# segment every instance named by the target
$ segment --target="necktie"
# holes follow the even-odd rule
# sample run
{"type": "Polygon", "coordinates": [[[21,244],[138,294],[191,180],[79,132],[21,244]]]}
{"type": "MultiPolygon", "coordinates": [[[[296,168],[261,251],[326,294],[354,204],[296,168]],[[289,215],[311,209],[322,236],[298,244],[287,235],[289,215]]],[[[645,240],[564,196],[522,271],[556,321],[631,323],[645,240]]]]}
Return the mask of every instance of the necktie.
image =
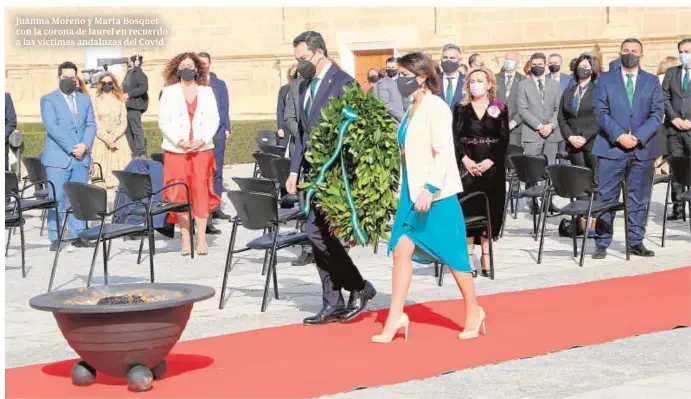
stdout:
{"type": "Polygon", "coordinates": [[[305,112],[306,116],[310,116],[312,104],[316,89],[317,82],[319,81],[319,78],[315,78],[309,83],[310,94],[309,94],[305,108],[305,112]]]}
{"type": "Polygon", "coordinates": [[[689,91],[690,87],[691,76],[691,70],[690,68],[686,68],[685,71],[685,75],[682,84],[683,91],[689,91]]]}
{"type": "Polygon", "coordinates": [[[70,107],[71,111],[73,114],[74,119],[77,120],[77,111],[76,107],[75,96],[74,94],[70,94],[68,97],[69,101],[68,100],[70,107]]]}
{"type": "Polygon", "coordinates": [[[505,84],[506,89],[505,92],[507,98],[509,97],[511,89],[512,83],[513,75],[507,75],[506,81],[505,84]]]}
{"type": "Polygon", "coordinates": [[[538,87],[541,100],[541,102],[545,103],[544,102],[544,88],[543,83],[541,79],[538,79],[538,87]]]}
{"type": "Polygon", "coordinates": [[[453,78],[448,76],[447,81],[448,83],[445,95],[447,103],[450,107],[453,102],[454,93],[453,82],[453,78]]]}
{"type": "Polygon", "coordinates": [[[573,104],[572,102],[574,113],[576,113],[577,114],[579,109],[581,100],[584,94],[584,92],[586,87],[584,86],[579,86],[577,91],[576,94],[573,99],[573,104]]]}
{"type": "Polygon", "coordinates": [[[634,87],[633,78],[634,74],[632,73],[627,73],[626,76],[627,77],[626,88],[628,98],[630,105],[632,105],[634,96],[634,87]]]}

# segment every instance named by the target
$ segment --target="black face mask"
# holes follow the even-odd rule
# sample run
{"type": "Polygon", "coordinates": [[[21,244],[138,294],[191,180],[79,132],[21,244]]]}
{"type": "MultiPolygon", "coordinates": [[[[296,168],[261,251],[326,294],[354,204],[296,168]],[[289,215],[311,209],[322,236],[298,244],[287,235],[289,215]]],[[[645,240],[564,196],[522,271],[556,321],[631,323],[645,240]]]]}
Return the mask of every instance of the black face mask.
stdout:
{"type": "Polygon", "coordinates": [[[592,71],[588,69],[582,68],[577,68],[576,73],[577,78],[580,80],[586,79],[592,76],[592,71]]]}
{"type": "Polygon", "coordinates": [[[183,69],[179,69],[178,72],[177,72],[181,79],[188,82],[193,80],[195,79],[197,74],[195,69],[185,68],[183,69]]]}
{"type": "Polygon", "coordinates": [[[446,61],[442,61],[441,66],[442,70],[446,73],[448,74],[456,72],[458,70],[459,66],[458,62],[453,61],[449,60],[444,60],[446,61]]]}
{"type": "Polygon", "coordinates": [[[621,62],[622,65],[627,68],[633,68],[639,65],[640,57],[635,55],[636,54],[627,53],[629,54],[624,54],[620,56],[621,62]]]}
{"type": "Polygon", "coordinates": [[[77,86],[76,80],[75,82],[74,80],[67,78],[63,79],[60,79],[59,86],[59,88],[63,93],[68,95],[73,93],[77,86]]]}
{"type": "Polygon", "coordinates": [[[315,54],[308,60],[302,60],[298,62],[298,66],[297,68],[298,72],[303,79],[310,81],[315,77],[316,73],[316,65],[311,62],[312,58],[317,54],[315,54]]]}
{"type": "Polygon", "coordinates": [[[376,83],[379,79],[379,76],[377,75],[370,75],[372,76],[368,76],[368,81],[372,83],[376,83]]]}
{"type": "Polygon", "coordinates": [[[398,73],[397,69],[387,69],[386,72],[388,77],[392,78],[396,76],[398,73]]]}
{"type": "Polygon", "coordinates": [[[544,66],[532,66],[531,69],[531,74],[534,76],[540,77],[541,76],[544,74],[545,70],[544,66]]]}
{"type": "Polygon", "coordinates": [[[417,81],[417,77],[399,77],[396,82],[400,93],[403,98],[409,97],[420,87],[417,81]]]}
{"type": "Polygon", "coordinates": [[[560,71],[560,65],[549,65],[549,69],[551,73],[556,73],[560,71]]]}
{"type": "Polygon", "coordinates": [[[113,83],[104,83],[106,84],[102,84],[102,90],[105,92],[109,92],[113,90],[113,83]]]}

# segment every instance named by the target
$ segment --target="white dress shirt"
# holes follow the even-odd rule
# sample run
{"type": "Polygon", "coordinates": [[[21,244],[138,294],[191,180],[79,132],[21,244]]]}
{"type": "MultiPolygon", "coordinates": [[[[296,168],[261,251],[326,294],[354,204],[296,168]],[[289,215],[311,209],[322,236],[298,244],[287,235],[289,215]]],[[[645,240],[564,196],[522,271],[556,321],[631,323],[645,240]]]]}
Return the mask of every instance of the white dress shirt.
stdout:
{"type": "MultiPolygon", "coordinates": [[[[332,65],[332,63],[328,59],[326,64],[319,75],[319,76],[314,77],[319,79],[316,84],[314,90],[315,97],[326,74],[332,65]]],[[[303,108],[307,104],[308,100],[311,95],[310,84],[308,80],[307,85],[307,89],[305,97],[303,104],[303,108]]],[[[311,100],[314,101],[314,99],[311,100]]]]}
{"type": "Polygon", "coordinates": [[[635,89],[637,81],[638,71],[639,73],[639,68],[631,72],[627,72],[622,65],[621,71],[624,84],[625,88],[626,87],[626,83],[628,79],[627,74],[631,73],[632,74],[633,74],[632,78],[634,90],[634,95],[635,93],[635,89]]]}
{"type": "Polygon", "coordinates": [[[442,74],[443,82],[443,91],[444,95],[446,95],[448,86],[449,84],[449,78],[451,79],[452,89],[452,95],[455,96],[455,94],[457,86],[460,73],[457,73],[456,76],[452,76],[448,75],[445,73],[442,74]]]}

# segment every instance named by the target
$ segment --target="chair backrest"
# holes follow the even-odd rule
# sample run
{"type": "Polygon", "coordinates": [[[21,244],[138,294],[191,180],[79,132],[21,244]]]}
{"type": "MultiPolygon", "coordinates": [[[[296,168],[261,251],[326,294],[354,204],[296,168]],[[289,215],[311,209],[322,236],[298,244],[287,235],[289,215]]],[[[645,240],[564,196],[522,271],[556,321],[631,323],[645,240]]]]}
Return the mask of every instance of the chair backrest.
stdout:
{"type": "Polygon", "coordinates": [[[258,147],[266,145],[277,145],[277,132],[264,130],[259,130],[255,138],[255,141],[258,147]]]}
{"type": "Polygon", "coordinates": [[[164,157],[162,153],[151,153],[150,156],[151,160],[156,161],[162,164],[164,163],[164,157]]]}
{"type": "Polygon", "coordinates": [[[547,166],[546,170],[556,195],[566,198],[575,198],[586,194],[588,190],[594,189],[593,184],[593,171],[586,167],[570,165],[555,164],[547,166]]]}
{"type": "Polygon", "coordinates": [[[671,157],[668,161],[670,166],[673,177],[678,183],[684,186],[691,186],[691,157],[671,157]]]}
{"type": "Polygon", "coordinates": [[[521,182],[531,184],[535,184],[545,180],[545,169],[548,164],[546,157],[542,156],[534,156],[519,154],[521,155],[513,155],[509,158],[513,164],[516,175],[521,182]]]}
{"type": "Polygon", "coordinates": [[[73,182],[69,182],[62,185],[73,211],[74,217],[79,220],[88,221],[101,220],[107,212],[107,191],[103,188],[85,183],[73,182]]]}
{"type": "Polygon", "coordinates": [[[267,153],[276,155],[281,157],[285,157],[286,147],[277,145],[263,145],[259,147],[259,151],[263,153],[267,153]]]}
{"type": "Polygon", "coordinates": [[[286,181],[287,181],[290,175],[291,161],[289,158],[280,158],[271,160],[275,175],[281,188],[285,188],[286,181]]]}
{"type": "Polygon", "coordinates": [[[261,230],[267,227],[278,219],[278,201],[276,197],[265,193],[250,192],[234,190],[228,192],[228,196],[238,216],[242,222],[242,226],[250,230],[261,230]]]}
{"type": "Polygon", "coordinates": [[[18,178],[16,174],[12,172],[6,171],[5,174],[5,195],[17,193],[19,189],[18,186],[18,178]]]}
{"type": "Polygon", "coordinates": [[[514,169],[513,163],[511,159],[511,156],[515,155],[519,155],[523,154],[523,149],[522,147],[517,145],[509,144],[507,148],[507,151],[505,157],[505,167],[508,169],[514,169]]]}
{"type": "Polygon", "coordinates": [[[135,201],[147,199],[152,195],[153,191],[150,175],[141,173],[136,173],[125,171],[113,171],[112,173],[117,177],[125,194],[132,200],[135,201]]]}
{"type": "Polygon", "coordinates": [[[256,152],[253,155],[259,167],[262,177],[270,179],[276,179],[275,172],[272,165],[272,160],[280,158],[280,156],[269,153],[256,152]]]}
{"type": "Polygon", "coordinates": [[[269,194],[275,196],[277,195],[277,191],[275,183],[273,180],[262,178],[248,178],[234,177],[233,180],[239,187],[241,191],[246,192],[253,192],[269,194]]]}
{"type": "Polygon", "coordinates": [[[46,169],[39,158],[35,157],[27,157],[23,159],[23,162],[27,172],[27,177],[31,183],[35,183],[39,181],[46,181],[47,179],[46,169]]]}

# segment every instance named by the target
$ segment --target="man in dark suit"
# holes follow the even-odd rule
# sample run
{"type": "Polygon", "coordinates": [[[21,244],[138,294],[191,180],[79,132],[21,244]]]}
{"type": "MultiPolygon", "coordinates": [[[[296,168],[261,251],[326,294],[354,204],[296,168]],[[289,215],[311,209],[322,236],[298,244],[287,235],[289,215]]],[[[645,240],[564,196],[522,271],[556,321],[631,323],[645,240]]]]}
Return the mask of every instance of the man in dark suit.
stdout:
{"type": "Polygon", "coordinates": [[[459,71],[461,59],[461,50],[457,45],[449,43],[442,48],[441,65],[442,72],[439,76],[439,81],[441,85],[441,89],[439,95],[452,108],[461,101],[463,94],[463,88],[465,76],[459,71]]]}
{"type": "MultiPolygon", "coordinates": [[[[224,156],[226,144],[226,140],[230,133],[231,128],[229,114],[229,99],[228,90],[226,84],[223,80],[217,78],[214,72],[210,72],[211,56],[205,52],[200,52],[198,55],[202,63],[209,72],[209,83],[215,95],[220,119],[219,125],[216,133],[214,137],[214,155],[216,162],[216,168],[214,171],[214,192],[220,197],[222,197],[223,187],[223,176],[224,156]]],[[[217,209],[213,211],[210,217],[214,219],[220,219],[227,220],[231,217],[223,212],[220,204],[217,209]]],[[[207,223],[207,234],[221,234],[220,230],[214,227],[211,223],[207,223]]]]}
{"type": "Polygon", "coordinates": [[[506,53],[503,68],[503,72],[496,74],[497,86],[497,95],[499,100],[508,106],[509,116],[509,127],[510,133],[509,142],[514,145],[521,146],[521,128],[522,120],[518,111],[517,98],[517,89],[524,76],[517,72],[518,60],[519,60],[518,53],[512,51],[506,53]]]}
{"type": "MultiPolygon", "coordinates": [[[[606,203],[618,202],[623,182],[626,182],[629,219],[629,246],[632,254],[647,257],[654,256],[654,252],[646,248],[642,243],[646,232],[646,212],[650,197],[654,173],[654,160],[661,155],[660,143],[656,136],[664,114],[664,102],[659,80],[656,76],[642,70],[639,66],[640,59],[643,54],[643,45],[637,38],[625,39],[620,48],[621,67],[600,75],[596,84],[594,104],[601,131],[596,139],[593,154],[600,158],[599,185],[600,200],[606,203]]],[[[597,227],[596,249],[593,255],[593,259],[604,259],[612,240],[614,212],[607,212],[600,215],[597,227]]]]}
{"type": "MultiPolygon", "coordinates": [[[[667,69],[662,85],[663,94],[665,105],[665,127],[667,132],[669,153],[670,156],[691,156],[691,37],[678,42],[678,50],[681,65],[667,69]]],[[[674,202],[672,214],[668,216],[668,220],[677,220],[685,218],[684,203],[677,200],[684,191],[684,187],[675,182],[673,185],[672,198],[674,202]]]]}
{"type": "Polygon", "coordinates": [[[554,53],[549,56],[548,61],[548,68],[550,73],[547,75],[547,79],[552,79],[558,81],[559,84],[562,91],[576,84],[572,76],[561,71],[563,60],[561,55],[557,53],[554,53]]]}
{"type": "Polygon", "coordinates": [[[406,108],[396,83],[397,75],[397,63],[395,58],[392,57],[386,60],[386,66],[387,76],[379,80],[374,87],[374,92],[377,97],[383,101],[391,117],[395,119],[397,123],[400,123],[406,112],[406,108]]]}
{"type": "MultiPolygon", "coordinates": [[[[307,230],[322,283],[323,293],[323,307],[316,315],[305,319],[304,323],[308,325],[325,324],[338,321],[350,321],[359,315],[365,308],[368,302],[376,296],[376,291],[370,282],[364,280],[339,239],[333,236],[327,221],[317,208],[313,207],[308,217],[307,230]],[[341,290],[350,291],[350,297],[346,306],[341,290]]],[[[295,151],[292,158],[290,176],[286,183],[287,192],[296,194],[298,177],[302,168],[308,169],[312,166],[303,158],[311,131],[319,122],[322,108],[326,107],[330,98],[343,96],[343,88],[353,82],[353,78],[330,62],[325,42],[321,34],[313,31],[306,31],[295,38],[293,42],[295,57],[298,62],[298,71],[303,80],[299,88],[299,124],[300,132],[295,138],[295,151]]]]}
{"type": "Polygon", "coordinates": [[[17,127],[17,119],[15,109],[10,94],[6,92],[5,95],[5,170],[8,171],[10,170],[9,165],[9,138],[12,133],[17,127]]]}
{"type": "Polygon", "coordinates": [[[126,137],[133,157],[146,157],[146,142],[142,122],[142,114],[148,109],[148,80],[147,75],[141,70],[143,59],[141,55],[132,55],[128,62],[128,70],[123,80],[122,85],[127,112],[127,123],[126,137]]]}

